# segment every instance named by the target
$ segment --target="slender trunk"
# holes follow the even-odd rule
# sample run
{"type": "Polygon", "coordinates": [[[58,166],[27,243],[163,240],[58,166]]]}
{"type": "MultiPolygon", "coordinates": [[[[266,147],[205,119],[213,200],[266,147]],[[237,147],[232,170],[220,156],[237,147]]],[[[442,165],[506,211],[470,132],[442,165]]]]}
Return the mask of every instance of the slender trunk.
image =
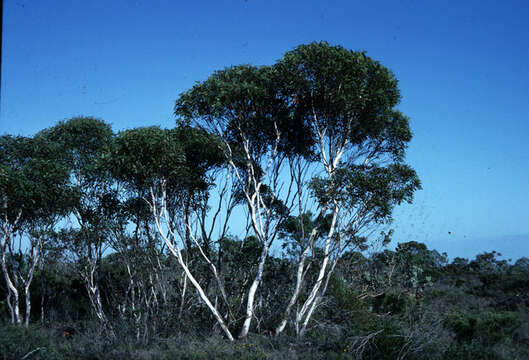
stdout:
{"type": "Polygon", "coordinates": [[[42,326],[44,323],[45,316],[44,309],[44,292],[41,293],[40,310],[40,319],[42,326]]]}
{"type": "Polygon", "coordinates": [[[32,282],[35,269],[40,259],[42,244],[42,240],[39,238],[36,243],[37,244],[32,243],[32,249],[31,253],[32,259],[32,264],[27,275],[27,277],[24,283],[25,297],[26,310],[25,315],[25,326],[28,327],[30,318],[31,310],[30,286],[32,282]]]}
{"type": "Polygon", "coordinates": [[[29,283],[28,283],[25,288],[25,302],[26,306],[25,317],[25,322],[24,324],[26,328],[29,326],[30,315],[31,311],[31,303],[29,283]]]}
{"type": "Polygon", "coordinates": [[[175,251],[174,247],[170,246],[168,247],[175,257],[176,256],[180,264],[184,270],[187,276],[191,282],[197,290],[202,300],[210,310],[213,314],[222,329],[230,341],[235,341],[225,322],[222,316],[218,311],[212,304],[208,298],[204,291],[198,282],[193,276],[183,260],[180,251],[175,251]]]}
{"type": "MultiPolygon", "coordinates": [[[[318,277],[308,297],[304,303],[301,309],[298,313],[296,317],[296,329],[298,329],[301,322],[305,324],[304,317],[307,311],[312,308],[313,303],[317,296],[319,290],[323,282],[329,258],[328,249],[330,244],[327,242],[325,246],[325,255],[319,272],[318,277]]],[[[300,330],[296,330],[301,338],[302,334],[298,332],[300,330]]]]}
{"type": "Polygon", "coordinates": [[[116,337],[113,329],[103,309],[99,287],[98,282],[95,277],[96,268],[95,264],[91,263],[88,275],[87,273],[85,279],[89,297],[91,304],[97,318],[102,326],[112,339],[116,337]]]}
{"type": "Polygon", "coordinates": [[[248,292],[248,295],[246,311],[246,316],[241,330],[239,336],[240,339],[243,339],[247,337],[251,324],[254,312],[255,294],[262,279],[264,268],[265,263],[268,255],[268,246],[264,244],[261,254],[258,268],[257,273],[248,292]]]}
{"type": "MultiPolygon", "coordinates": [[[[20,325],[22,321],[21,319],[19,307],[19,296],[18,291],[9,274],[6,261],[6,253],[7,249],[10,245],[11,238],[14,232],[13,230],[22,215],[22,210],[19,210],[18,214],[14,222],[10,223],[7,218],[7,216],[5,216],[2,232],[1,253],[1,263],[7,288],[7,294],[6,298],[10,314],[10,320],[11,324],[16,324],[20,325]],[[14,302],[11,302],[11,298],[13,298],[14,302]]],[[[3,206],[8,206],[5,202],[3,206]]]]}
{"type": "Polygon", "coordinates": [[[21,325],[22,324],[22,320],[20,312],[19,296],[18,292],[16,288],[12,288],[14,289],[10,289],[13,291],[13,295],[14,301],[12,305],[13,305],[14,313],[14,318],[16,322],[17,325],[21,325]]]}
{"type": "MultiPolygon", "coordinates": [[[[292,309],[297,302],[300,293],[303,286],[305,270],[305,263],[308,256],[309,252],[312,247],[318,232],[319,227],[317,225],[311,232],[307,245],[301,255],[300,260],[298,264],[296,275],[296,283],[294,291],[286,308],[282,319],[280,323],[277,327],[275,331],[276,336],[282,333],[285,328],[292,309]]],[[[322,210],[321,215],[323,216],[325,210],[322,210]]],[[[326,206],[323,208],[326,209],[326,206]]]]}
{"type": "Polygon", "coordinates": [[[281,334],[284,330],[288,321],[292,308],[296,303],[302,287],[303,281],[303,276],[306,258],[311,247],[307,247],[303,253],[299,262],[296,275],[296,283],[294,291],[286,308],[282,319],[280,323],[277,327],[275,331],[276,336],[281,334]]]}
{"type": "MultiPolygon", "coordinates": [[[[324,249],[324,256],[317,279],[308,297],[304,303],[301,309],[298,313],[296,317],[296,329],[298,329],[301,322],[305,324],[308,322],[308,318],[304,316],[310,308],[312,313],[313,309],[313,305],[319,290],[323,282],[326,272],[330,256],[330,247],[336,224],[338,212],[337,204],[336,203],[333,212],[333,216],[330,229],[325,242],[324,249]]],[[[302,335],[299,332],[298,335],[302,335]]]]}
{"type": "MultiPolygon", "coordinates": [[[[189,256],[189,251],[190,253],[191,247],[190,230],[188,226],[186,226],[184,230],[185,232],[185,237],[186,253],[186,257],[189,256]]],[[[190,209],[190,201],[188,196],[184,201],[184,223],[187,224],[189,223],[190,209]]]]}
{"type": "Polygon", "coordinates": [[[183,310],[184,308],[185,298],[187,287],[187,276],[184,272],[183,277],[183,287],[181,297],[181,301],[179,313],[179,318],[182,318],[183,310]]]}
{"type": "Polygon", "coordinates": [[[11,281],[7,278],[8,284],[8,292],[7,301],[10,312],[10,323],[20,325],[22,322],[19,307],[19,296],[18,291],[11,281]],[[10,300],[13,299],[13,301],[10,300]]]}
{"type": "Polygon", "coordinates": [[[8,292],[6,298],[8,306],[10,313],[10,324],[20,324],[22,323],[19,307],[19,296],[18,291],[16,287],[13,283],[9,274],[7,267],[5,256],[5,251],[3,251],[2,256],[2,269],[4,274],[4,278],[6,282],[8,292]],[[13,301],[10,300],[13,299],[13,301]]]}
{"type": "Polygon", "coordinates": [[[316,308],[326,292],[326,291],[330,278],[334,271],[337,262],[338,256],[332,262],[328,272],[327,272],[324,285],[322,290],[318,293],[311,305],[310,309],[306,315],[302,325],[302,327],[299,333],[299,336],[302,337],[304,336],[306,332],[307,326],[316,308]]]}
{"type": "MultiPolygon", "coordinates": [[[[215,318],[229,340],[234,342],[234,338],[231,333],[222,316],[214,305],[210,301],[206,294],[185,263],[179,248],[175,247],[163,230],[160,218],[161,214],[158,211],[154,194],[151,188],[151,193],[153,202],[150,204],[158,231],[170,251],[176,258],[190,281],[196,289],[200,297],[209,309],[215,318]]],[[[163,199],[161,212],[167,215],[164,201],[163,199]]],[[[172,233],[172,229],[168,230],[172,233]]],[[[165,199],[165,196],[162,197],[165,199]]]]}
{"type": "Polygon", "coordinates": [[[10,322],[11,324],[15,324],[15,318],[14,309],[11,300],[11,290],[8,286],[8,292],[6,296],[6,299],[10,314],[10,322]]]}

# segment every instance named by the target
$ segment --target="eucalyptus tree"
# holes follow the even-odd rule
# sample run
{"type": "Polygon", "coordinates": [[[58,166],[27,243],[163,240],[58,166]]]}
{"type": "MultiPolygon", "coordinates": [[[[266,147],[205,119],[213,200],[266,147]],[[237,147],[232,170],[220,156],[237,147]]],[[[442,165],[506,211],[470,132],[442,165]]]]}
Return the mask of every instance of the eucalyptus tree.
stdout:
{"type": "MultiPolygon", "coordinates": [[[[330,218],[330,223],[324,234],[321,246],[323,253],[316,279],[308,289],[307,297],[297,309],[293,323],[298,334],[303,335],[314,311],[324,294],[331,275],[343,250],[364,245],[378,224],[389,224],[394,206],[404,201],[411,202],[414,191],[420,188],[420,183],[414,170],[404,163],[405,149],[412,136],[409,126],[409,119],[395,108],[401,99],[395,76],[378,62],[368,57],[362,52],[357,52],[323,42],[302,45],[289,52],[273,66],[280,75],[279,92],[292,98],[290,106],[295,122],[304,124],[303,128],[308,130],[306,145],[315,156],[310,159],[314,170],[308,182],[319,219],[330,218]]],[[[315,245],[315,239],[322,236],[316,225],[310,233],[299,258],[296,285],[276,332],[280,333],[284,330],[292,308],[298,303],[307,268],[306,257],[315,245]]]]}
{"type": "Polygon", "coordinates": [[[411,201],[413,192],[421,186],[414,170],[404,164],[405,148],[411,137],[408,119],[395,108],[400,99],[396,78],[389,70],[362,53],[323,43],[311,43],[289,52],[273,66],[254,67],[247,65],[232,67],[215,73],[179,96],[174,112],[196,126],[218,134],[225,144],[225,153],[248,209],[250,228],[261,244],[262,252],[254,280],[248,290],[246,317],[239,336],[244,338],[248,333],[254,313],[254,296],[261,280],[269,248],[286,220],[297,222],[297,268],[295,285],[276,330],[277,335],[284,330],[293,308],[297,308],[293,323],[297,333],[303,335],[315,309],[325,293],[328,282],[341,253],[346,249],[363,248],[376,225],[390,223],[393,207],[403,201],[411,201]],[[323,254],[313,284],[307,285],[307,273],[319,248],[323,254]],[[282,174],[290,174],[289,183],[284,187],[282,174]],[[297,303],[304,292],[308,292],[302,304],[297,303]]]}
{"type": "Polygon", "coordinates": [[[205,287],[198,274],[192,272],[186,259],[196,248],[198,257],[206,262],[214,276],[219,288],[223,288],[217,269],[211,256],[211,234],[206,234],[202,225],[198,232],[191,219],[207,210],[208,192],[213,184],[208,176],[210,171],[222,165],[224,158],[223,152],[219,149],[220,144],[215,137],[203,131],[187,127],[180,127],[170,130],[166,130],[155,127],[149,127],[124,131],[118,134],[112,156],[114,177],[124,185],[131,194],[144,199],[150,207],[157,230],[168,250],[177,260],[184,273],[184,280],[189,279],[203,301],[229,339],[233,339],[225,319],[219,310],[217,305],[212,302],[205,287]]]}
{"type": "Polygon", "coordinates": [[[273,68],[265,66],[259,67],[241,65],[217,71],[206,80],[197,84],[190,90],[181,94],[175,105],[175,114],[182,117],[192,125],[217,135],[223,142],[223,150],[229,164],[232,176],[235,181],[238,195],[245,205],[251,234],[245,234],[255,236],[261,248],[258,264],[254,275],[246,294],[246,311],[239,337],[244,338],[248,335],[255,312],[255,296],[261,282],[270,248],[277,237],[280,222],[288,215],[292,203],[293,179],[286,180],[280,176],[288,163],[288,155],[297,151],[295,137],[302,128],[286,126],[289,113],[286,99],[281,97],[276,85],[280,80],[273,68]]]}
{"type": "Polygon", "coordinates": [[[81,274],[84,279],[93,311],[105,329],[109,331],[109,336],[114,336],[114,332],[103,307],[99,283],[99,265],[106,249],[115,209],[118,203],[115,186],[107,165],[108,157],[113,135],[110,125],[101,120],[90,117],[76,117],[69,120],[60,122],[53,127],[44,130],[35,135],[59,146],[63,164],[68,167],[71,186],[77,191],[78,198],[71,213],[76,224],[70,231],[69,246],[72,255],[78,258],[81,265],[81,274]]]}
{"type": "Polygon", "coordinates": [[[25,313],[24,324],[28,327],[31,311],[31,301],[30,288],[36,268],[42,257],[43,246],[61,217],[65,216],[75,197],[68,184],[68,170],[59,160],[56,145],[38,138],[15,137],[6,135],[0,138],[0,214],[1,234],[0,245],[2,269],[7,288],[7,302],[10,313],[11,323],[22,324],[22,317],[20,309],[19,292],[22,288],[25,298],[25,313]]]}

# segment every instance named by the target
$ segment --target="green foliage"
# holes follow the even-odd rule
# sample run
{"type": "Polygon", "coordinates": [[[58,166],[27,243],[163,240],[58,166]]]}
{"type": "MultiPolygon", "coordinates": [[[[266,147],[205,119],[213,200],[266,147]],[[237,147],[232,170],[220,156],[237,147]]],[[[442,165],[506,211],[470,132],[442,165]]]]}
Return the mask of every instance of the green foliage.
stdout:
{"type": "Polygon", "coordinates": [[[64,358],[59,353],[55,344],[49,339],[49,330],[33,326],[26,328],[1,324],[0,327],[0,360],[22,359],[26,355],[30,359],[60,359],[64,358]],[[32,355],[27,355],[33,352],[32,355]]]}
{"type": "Polygon", "coordinates": [[[308,212],[299,216],[288,216],[281,223],[279,227],[279,236],[283,241],[282,248],[286,250],[288,255],[295,258],[299,256],[304,248],[307,246],[308,239],[312,231],[317,227],[318,231],[317,238],[320,238],[329,231],[331,220],[331,216],[329,215],[322,217],[315,217],[312,213],[308,212]]]}
{"type": "Polygon", "coordinates": [[[409,310],[413,304],[413,300],[408,294],[393,290],[390,290],[373,299],[373,308],[376,312],[381,313],[397,314],[401,314],[409,310]]]}
{"type": "Polygon", "coordinates": [[[450,360],[508,360],[495,352],[489,347],[485,346],[477,341],[472,341],[464,343],[455,345],[449,348],[445,353],[443,359],[450,360]]]}
{"type": "Polygon", "coordinates": [[[459,342],[468,342],[472,340],[477,340],[485,344],[492,345],[499,342],[504,339],[510,337],[512,334],[520,325],[519,314],[512,312],[488,312],[484,314],[474,315],[464,313],[457,311],[446,316],[444,325],[454,331],[456,338],[459,342]]]}
{"type": "Polygon", "coordinates": [[[164,130],[157,127],[149,127],[123,131],[119,133],[114,142],[114,146],[112,150],[111,166],[114,177],[123,181],[134,190],[139,189],[143,190],[148,188],[153,185],[154,181],[158,180],[162,178],[168,181],[177,181],[181,173],[181,167],[185,160],[181,146],[172,139],[168,130],[164,130]]]}
{"type": "Polygon", "coordinates": [[[497,257],[502,255],[494,251],[491,252],[486,252],[482,254],[477,255],[475,260],[471,261],[469,265],[472,271],[483,273],[498,274],[503,272],[507,266],[507,260],[499,260],[497,257]]]}
{"type": "MultiPolygon", "coordinates": [[[[77,190],[86,197],[89,190],[99,183],[104,182],[108,174],[105,158],[112,143],[112,138],[113,134],[110,125],[101,120],[89,117],[76,117],[66,121],[62,121],[53,127],[44,130],[38,133],[35,138],[56,144],[58,150],[61,157],[61,163],[67,166],[68,169],[75,178],[74,184],[77,186],[77,190]]],[[[82,203],[87,199],[80,198],[82,203]]]]}
{"type": "Polygon", "coordinates": [[[1,219],[13,223],[20,214],[19,227],[23,224],[27,225],[59,215],[65,215],[71,207],[76,195],[68,185],[68,170],[60,160],[57,144],[38,138],[13,137],[9,135],[5,135],[0,138],[0,195],[0,207],[1,219]]]}
{"type": "Polygon", "coordinates": [[[516,328],[520,326],[519,314],[512,312],[489,312],[479,317],[478,326],[479,330],[478,335],[484,343],[493,344],[511,336],[516,328]]]}
{"type": "Polygon", "coordinates": [[[231,151],[235,151],[237,146],[242,145],[244,136],[248,141],[249,151],[253,159],[257,159],[269,150],[276,138],[275,123],[281,133],[289,133],[288,141],[284,140],[280,143],[283,151],[290,152],[297,142],[303,139],[303,134],[295,129],[291,129],[287,121],[288,110],[276,90],[277,83],[280,79],[274,69],[268,66],[256,67],[249,65],[240,65],[217,71],[205,81],[197,84],[190,90],[181,94],[175,104],[175,113],[188,121],[194,121],[198,126],[203,127],[214,133],[219,133],[227,143],[234,147],[231,151]]]}
{"type": "MultiPolygon", "coordinates": [[[[72,252],[80,254],[77,247],[81,243],[100,248],[105,241],[111,224],[116,222],[116,209],[118,203],[106,161],[109,154],[113,134],[110,125],[101,120],[89,117],[76,117],[66,121],[62,121],[53,127],[43,130],[34,137],[42,142],[54,144],[57,150],[58,162],[66,167],[68,184],[76,192],[76,200],[70,213],[76,216],[78,227],[71,230],[78,233],[74,242],[66,241],[72,252]]],[[[83,252],[86,246],[82,246],[83,252]]],[[[93,254],[88,257],[97,256],[93,254]]]]}
{"type": "Polygon", "coordinates": [[[347,209],[351,211],[359,211],[370,214],[369,219],[374,223],[386,222],[390,220],[393,207],[404,201],[411,202],[414,192],[422,187],[414,170],[404,164],[393,164],[387,167],[356,165],[338,169],[333,179],[314,178],[310,186],[313,194],[321,204],[328,202],[330,198],[336,199],[347,209]]]}
{"type": "Polygon", "coordinates": [[[447,315],[445,321],[445,325],[449,328],[454,331],[456,335],[456,339],[459,341],[465,341],[469,340],[473,338],[476,330],[477,320],[475,317],[468,316],[458,312],[447,315]]]}
{"type": "MultiPolygon", "coordinates": [[[[287,53],[273,66],[282,78],[280,93],[291,98],[290,106],[297,123],[310,124],[317,114],[322,126],[328,129],[327,136],[331,144],[338,144],[346,139],[356,146],[373,139],[378,143],[377,154],[391,153],[397,161],[403,158],[405,148],[411,137],[407,118],[392,108],[398,104],[400,97],[396,79],[392,73],[378,62],[366,56],[365,52],[350,51],[340,46],[332,46],[325,42],[313,43],[302,45],[287,53]],[[355,120],[351,128],[347,124],[352,115],[355,120]]],[[[316,144],[317,134],[311,134],[306,145],[316,144]]]]}
{"type": "Polygon", "coordinates": [[[367,310],[367,306],[364,301],[360,297],[360,295],[347,285],[347,284],[343,279],[333,275],[329,281],[328,290],[328,294],[334,298],[336,302],[336,308],[338,311],[339,316],[343,317],[343,313],[348,314],[348,316],[354,316],[355,313],[365,311],[367,310]]]}

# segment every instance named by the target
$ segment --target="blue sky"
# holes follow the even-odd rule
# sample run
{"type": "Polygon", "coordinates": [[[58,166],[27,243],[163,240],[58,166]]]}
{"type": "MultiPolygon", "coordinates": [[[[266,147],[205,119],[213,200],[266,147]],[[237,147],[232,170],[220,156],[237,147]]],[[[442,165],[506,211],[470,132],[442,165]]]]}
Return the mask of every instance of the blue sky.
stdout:
{"type": "Polygon", "coordinates": [[[529,1],[255,1],[118,1],[60,1],[4,0],[4,31],[0,133],[30,135],[59,121],[78,115],[89,115],[101,118],[112,124],[115,130],[148,125],[174,126],[172,107],[178,94],[222,67],[244,63],[269,65],[299,44],[322,40],[356,50],[363,50],[392,70],[399,80],[403,99],[399,107],[410,118],[414,137],[408,151],[407,161],[419,172],[424,189],[417,193],[414,204],[403,206],[395,212],[395,241],[420,241],[451,256],[471,257],[483,251],[495,249],[513,258],[529,255],[529,27],[529,1]]]}

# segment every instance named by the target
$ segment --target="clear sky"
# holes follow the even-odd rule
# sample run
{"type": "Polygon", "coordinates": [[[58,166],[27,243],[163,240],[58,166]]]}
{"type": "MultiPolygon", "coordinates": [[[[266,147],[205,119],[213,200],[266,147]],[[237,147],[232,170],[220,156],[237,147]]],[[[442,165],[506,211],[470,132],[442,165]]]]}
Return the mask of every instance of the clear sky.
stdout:
{"type": "Polygon", "coordinates": [[[363,50],[393,71],[399,80],[403,99],[399,108],[410,117],[414,137],[408,151],[408,161],[419,173],[424,189],[417,193],[414,204],[400,207],[395,213],[395,241],[400,242],[414,240],[454,256],[472,257],[483,251],[495,249],[513,258],[529,255],[529,1],[285,1],[230,0],[202,1],[4,0],[4,31],[0,133],[31,135],[62,120],[78,115],[89,115],[104,119],[117,130],[147,125],[174,126],[172,108],[177,95],[219,68],[244,63],[257,65],[270,64],[299,44],[322,40],[356,50],[363,50]]]}

